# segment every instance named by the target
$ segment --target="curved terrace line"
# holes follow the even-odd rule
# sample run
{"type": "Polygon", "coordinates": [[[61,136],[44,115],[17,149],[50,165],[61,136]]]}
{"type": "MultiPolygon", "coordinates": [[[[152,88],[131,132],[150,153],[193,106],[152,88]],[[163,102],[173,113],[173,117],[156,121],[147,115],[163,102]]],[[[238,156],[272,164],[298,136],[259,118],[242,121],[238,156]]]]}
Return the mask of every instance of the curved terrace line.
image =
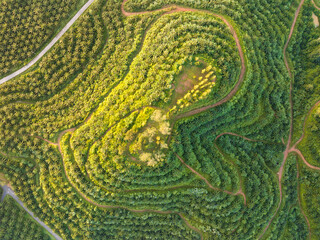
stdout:
{"type": "Polygon", "coordinates": [[[300,192],[299,175],[299,165],[297,161],[297,187],[298,201],[301,212],[305,219],[308,226],[308,229],[309,239],[311,239],[311,226],[309,221],[305,213],[302,208],[301,199],[300,192]]]}
{"type": "Polygon", "coordinates": [[[0,84],[2,84],[14,78],[27,70],[32,66],[46,54],[55,44],[67,31],[73,24],[87,9],[94,1],[95,0],[88,0],[88,1],[76,14],[66,25],[54,38],[38,55],[27,64],[23,67],[11,74],[1,79],[0,80],[0,84]]]}
{"type": "MultiPolygon", "coordinates": [[[[236,169],[239,180],[239,189],[236,195],[242,195],[244,199],[244,204],[246,207],[247,203],[247,199],[245,194],[243,190],[243,180],[240,172],[237,165],[235,163],[232,159],[229,159],[230,162],[235,168],[236,169]]],[[[228,157],[226,155],[218,145],[216,141],[218,140],[216,139],[214,143],[214,145],[221,155],[226,159],[228,159],[228,157]]],[[[236,230],[235,228],[234,232],[236,230]]]]}
{"type": "MultiPolygon", "coordinates": [[[[219,138],[225,135],[235,136],[243,139],[250,142],[263,142],[267,143],[267,141],[261,140],[257,140],[248,138],[244,136],[231,132],[224,132],[220,134],[215,138],[215,142],[214,144],[217,149],[220,153],[221,154],[225,157],[226,157],[225,155],[218,145],[217,142],[219,138]]],[[[240,173],[237,166],[234,162],[235,161],[231,161],[232,164],[236,167],[240,183],[240,188],[238,192],[237,191],[237,195],[242,195],[244,199],[244,203],[246,206],[247,202],[246,196],[243,190],[243,181],[240,173]]]]}

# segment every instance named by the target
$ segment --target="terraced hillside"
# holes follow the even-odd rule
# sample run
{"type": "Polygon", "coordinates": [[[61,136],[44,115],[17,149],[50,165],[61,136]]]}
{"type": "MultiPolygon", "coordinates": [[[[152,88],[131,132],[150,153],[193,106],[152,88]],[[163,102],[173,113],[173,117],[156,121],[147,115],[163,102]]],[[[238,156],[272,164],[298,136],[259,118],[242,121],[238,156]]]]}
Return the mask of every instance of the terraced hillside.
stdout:
{"type": "Polygon", "coordinates": [[[96,0],[89,8],[33,68],[0,86],[0,171],[10,183],[18,196],[30,210],[64,239],[320,239],[319,181],[320,173],[318,132],[320,128],[320,108],[317,82],[320,75],[320,30],[313,25],[312,13],[320,15],[317,3],[310,0],[267,1],[263,0],[199,1],[177,0],[96,0]]]}

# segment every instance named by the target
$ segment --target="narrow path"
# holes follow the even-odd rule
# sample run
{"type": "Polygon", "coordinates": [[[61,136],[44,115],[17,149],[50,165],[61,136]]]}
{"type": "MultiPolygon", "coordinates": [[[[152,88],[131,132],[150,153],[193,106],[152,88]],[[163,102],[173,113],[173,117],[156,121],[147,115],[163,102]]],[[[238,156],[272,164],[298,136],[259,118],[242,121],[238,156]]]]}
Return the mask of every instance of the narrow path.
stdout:
{"type": "Polygon", "coordinates": [[[88,0],[88,1],[76,14],[66,25],[56,36],[38,55],[27,64],[23,67],[11,74],[1,79],[0,80],[0,84],[2,84],[8,81],[26,71],[45,55],[55,44],[67,31],[73,24],[86,10],[95,0],[88,0]]]}
{"type": "Polygon", "coordinates": [[[11,188],[7,186],[3,186],[3,191],[4,191],[1,199],[1,203],[3,201],[5,196],[8,195],[10,195],[25,211],[36,221],[44,228],[57,240],[61,240],[63,239],[56,234],[43,222],[38,218],[34,216],[34,215],[31,211],[27,209],[15,194],[11,188]]]}
{"type": "Polygon", "coordinates": [[[289,96],[290,106],[290,127],[288,139],[286,146],[286,148],[283,154],[284,155],[282,163],[279,170],[277,174],[278,176],[278,180],[280,196],[280,200],[277,208],[275,213],[274,214],[258,239],[261,239],[266,231],[267,231],[272,222],[274,218],[278,212],[282,203],[282,185],[281,183],[283,175],[284,166],[288,157],[288,155],[290,151],[290,147],[292,139],[293,125],[293,103],[292,99],[293,77],[288,61],[286,54],[287,49],[291,39],[296,23],[298,17],[301,9],[305,0],[301,0],[297,9],[295,13],[294,19],[291,27],[290,30],[288,38],[283,50],[284,62],[291,80],[290,83],[290,92],[289,96]]]}
{"type": "MultiPolygon", "coordinates": [[[[290,153],[292,152],[298,155],[307,167],[308,167],[314,170],[319,170],[320,172],[320,167],[318,167],[314,166],[307,162],[307,161],[300,150],[298,148],[297,150],[297,145],[302,141],[305,135],[306,128],[306,124],[307,120],[310,116],[313,110],[319,105],[320,101],[318,101],[311,107],[306,116],[304,120],[302,134],[298,141],[290,148],[288,152],[290,153]]],[[[310,223],[307,217],[307,216],[303,210],[301,203],[300,195],[299,174],[299,166],[297,163],[297,173],[298,185],[297,189],[298,193],[298,201],[301,212],[303,215],[307,223],[308,227],[309,235],[309,239],[311,239],[311,228],[310,223]]]]}
{"type": "Polygon", "coordinates": [[[300,150],[297,147],[297,146],[303,139],[305,135],[307,119],[309,118],[313,110],[320,104],[320,100],[319,100],[311,107],[306,116],[304,120],[302,132],[302,134],[298,141],[289,149],[289,152],[293,152],[297,154],[303,161],[306,165],[308,167],[314,170],[320,170],[320,167],[314,166],[307,162],[307,161],[300,150]]]}
{"type": "Polygon", "coordinates": [[[298,144],[302,141],[305,136],[306,126],[307,120],[310,116],[313,110],[320,104],[320,100],[319,100],[311,107],[306,116],[304,120],[303,125],[302,134],[298,141],[289,149],[289,152],[293,152],[297,154],[303,161],[306,165],[308,167],[315,170],[320,170],[320,167],[314,166],[307,162],[307,161],[300,150],[297,147],[298,144]]]}

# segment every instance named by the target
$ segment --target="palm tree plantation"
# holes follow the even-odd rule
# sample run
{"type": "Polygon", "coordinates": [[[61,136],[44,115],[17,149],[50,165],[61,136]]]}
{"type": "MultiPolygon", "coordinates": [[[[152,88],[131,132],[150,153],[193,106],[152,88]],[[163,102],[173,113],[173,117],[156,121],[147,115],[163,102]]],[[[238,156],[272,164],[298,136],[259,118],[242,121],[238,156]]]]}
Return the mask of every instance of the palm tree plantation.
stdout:
{"type": "Polygon", "coordinates": [[[292,240],[320,240],[320,0],[109,0],[3,0],[0,5],[0,239],[9,240],[129,239],[134,240],[154,239],[227,240],[292,240]]]}

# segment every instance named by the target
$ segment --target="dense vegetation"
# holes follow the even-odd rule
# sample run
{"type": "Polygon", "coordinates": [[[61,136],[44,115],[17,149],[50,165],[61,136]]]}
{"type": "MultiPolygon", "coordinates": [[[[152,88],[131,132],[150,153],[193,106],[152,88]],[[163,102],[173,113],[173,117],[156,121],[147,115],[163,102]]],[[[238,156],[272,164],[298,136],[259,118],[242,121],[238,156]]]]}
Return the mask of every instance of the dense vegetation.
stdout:
{"type": "Polygon", "coordinates": [[[64,25],[67,19],[83,4],[84,0],[71,0],[67,1],[55,0],[46,1],[36,0],[31,1],[19,0],[6,0],[0,2],[0,76],[4,76],[11,72],[27,60],[30,60],[54,35],[60,27],[64,25]]]}
{"type": "Polygon", "coordinates": [[[97,0],[34,68],[19,77],[0,86],[0,170],[10,182],[17,194],[30,210],[64,239],[298,239],[319,239],[319,194],[315,188],[319,182],[319,143],[320,115],[317,106],[307,113],[318,100],[319,61],[320,57],[319,30],[313,26],[311,14],[317,11],[309,0],[303,4],[287,49],[285,47],[299,2],[295,0],[284,1],[246,0],[235,1],[141,0],[125,1],[124,11],[132,12],[153,11],[130,15],[121,11],[122,0],[97,0]],[[312,170],[300,159],[304,156],[314,166],[312,170]],[[295,144],[302,133],[305,118],[305,132],[301,143],[295,144]],[[285,66],[284,51],[289,61],[289,68],[285,66]],[[184,7],[174,8],[173,3],[184,7]]]}
{"type": "Polygon", "coordinates": [[[319,223],[320,219],[319,200],[319,193],[320,195],[318,184],[320,180],[320,176],[319,171],[315,171],[306,167],[301,161],[299,164],[299,169],[301,177],[300,178],[300,186],[301,190],[300,195],[302,208],[305,209],[305,213],[308,217],[310,224],[311,231],[315,234],[311,237],[314,239],[320,239],[320,228],[319,223]]]}
{"type": "MultiPolygon", "coordinates": [[[[50,240],[51,238],[46,231],[31,218],[15,201],[11,196],[6,196],[3,202],[0,202],[0,239],[7,240],[15,239],[18,240],[50,240]]],[[[0,186],[0,193],[2,192],[2,188],[0,186]]]]}

